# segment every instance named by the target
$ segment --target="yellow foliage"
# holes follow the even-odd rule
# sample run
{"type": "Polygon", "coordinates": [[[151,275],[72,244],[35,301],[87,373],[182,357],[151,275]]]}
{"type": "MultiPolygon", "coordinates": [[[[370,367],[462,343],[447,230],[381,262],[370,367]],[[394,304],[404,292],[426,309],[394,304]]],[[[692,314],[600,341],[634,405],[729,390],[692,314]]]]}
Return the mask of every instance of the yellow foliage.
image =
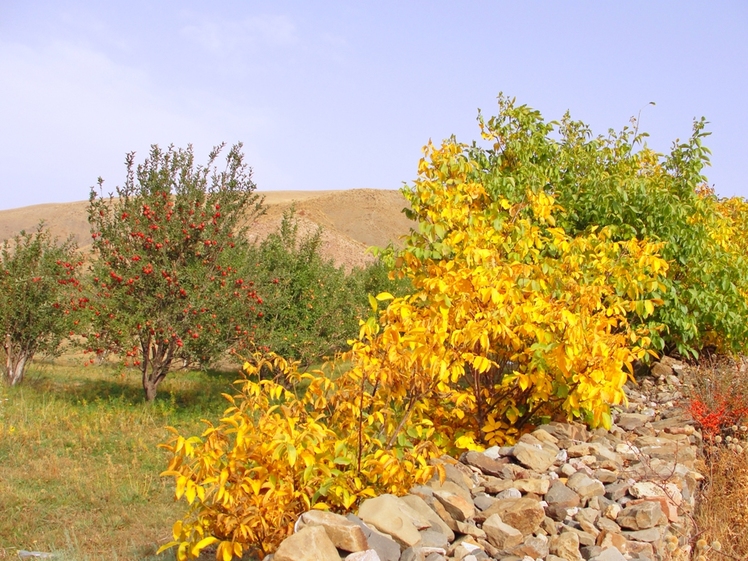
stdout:
{"type": "Polygon", "coordinates": [[[178,498],[184,496],[191,508],[187,517],[174,525],[174,545],[180,560],[194,558],[204,546],[217,542],[217,559],[230,559],[248,550],[262,554],[271,552],[290,531],[299,513],[312,508],[348,511],[362,499],[384,492],[400,494],[435,475],[429,459],[494,444],[511,443],[534,423],[554,417],[580,418],[594,426],[610,426],[610,406],[626,401],[622,388],[635,360],[646,357],[655,327],[644,322],[661,302],[659,295],[669,265],[658,256],[660,245],[644,241],[614,241],[605,227],[572,238],[555,226],[554,215],[560,210],[552,193],[530,184],[521,203],[491,198],[475,173],[475,164],[464,155],[465,147],[450,140],[438,149],[429,144],[419,165],[419,176],[407,194],[420,226],[397,257],[398,273],[410,277],[414,293],[400,298],[384,293],[369,299],[374,315],[361,323],[359,335],[342,359],[351,366],[336,377],[321,371],[298,373],[297,365],[274,355],[252,357],[243,365],[247,378],[237,382],[239,390],[217,425],[209,424],[200,438],[176,435],[167,446],[173,457],[165,474],[175,477],[178,498]],[[642,318],[639,326],[629,325],[628,316],[642,318]]]}

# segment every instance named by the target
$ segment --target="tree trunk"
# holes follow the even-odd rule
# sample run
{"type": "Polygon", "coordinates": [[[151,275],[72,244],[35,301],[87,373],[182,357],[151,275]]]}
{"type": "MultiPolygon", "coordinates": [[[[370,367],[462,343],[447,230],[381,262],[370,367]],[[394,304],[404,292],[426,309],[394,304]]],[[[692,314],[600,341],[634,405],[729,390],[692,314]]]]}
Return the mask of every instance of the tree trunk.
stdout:
{"type": "Polygon", "coordinates": [[[167,375],[173,358],[173,354],[176,348],[176,343],[174,339],[168,343],[152,343],[153,338],[149,337],[141,342],[142,362],[141,361],[142,382],[146,401],[150,403],[155,400],[158,386],[167,375]]]}
{"type": "Polygon", "coordinates": [[[21,349],[13,345],[11,339],[10,334],[7,334],[3,345],[6,356],[6,362],[4,372],[4,378],[6,383],[11,386],[15,386],[21,382],[25,373],[26,366],[33,356],[33,352],[21,349]]]}

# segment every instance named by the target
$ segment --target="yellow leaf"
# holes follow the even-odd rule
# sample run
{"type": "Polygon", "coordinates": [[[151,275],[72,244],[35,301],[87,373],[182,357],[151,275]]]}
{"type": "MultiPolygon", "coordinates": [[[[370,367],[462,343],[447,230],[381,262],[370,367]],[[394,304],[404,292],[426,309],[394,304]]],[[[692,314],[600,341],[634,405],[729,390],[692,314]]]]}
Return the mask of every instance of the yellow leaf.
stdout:
{"type": "Polygon", "coordinates": [[[372,309],[375,313],[378,309],[378,304],[376,298],[370,294],[369,293],[368,298],[369,302],[372,309]]]}
{"type": "Polygon", "coordinates": [[[218,539],[212,536],[204,538],[194,545],[191,550],[192,557],[197,557],[202,549],[219,541],[218,539]]]}
{"type": "Polygon", "coordinates": [[[379,293],[376,297],[376,300],[381,301],[391,300],[394,299],[394,296],[388,292],[381,292],[383,293],[379,293]]]}

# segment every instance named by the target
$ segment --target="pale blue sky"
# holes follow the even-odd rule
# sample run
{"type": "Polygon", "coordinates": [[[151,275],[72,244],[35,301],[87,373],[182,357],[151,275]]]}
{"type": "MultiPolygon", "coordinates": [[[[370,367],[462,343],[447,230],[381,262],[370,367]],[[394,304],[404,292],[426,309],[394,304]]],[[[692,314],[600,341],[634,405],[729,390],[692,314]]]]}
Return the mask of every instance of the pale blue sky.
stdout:
{"type": "Polygon", "coordinates": [[[394,2],[234,1],[70,1],[0,0],[0,208],[85,199],[99,175],[111,189],[124,180],[124,153],[135,150],[142,160],[151,144],[194,145],[200,162],[215,143],[243,141],[260,190],[380,188],[395,189],[414,178],[421,148],[430,138],[437,142],[453,133],[466,143],[478,137],[476,109],[493,115],[500,90],[540,110],[546,119],[557,119],[567,110],[599,132],[622,128],[639,110],[652,147],[665,151],[675,139],[689,136],[693,118],[705,115],[713,134],[706,143],[714,153],[707,175],[721,196],[748,195],[748,31],[748,1],[712,2],[403,1],[394,2]]]}

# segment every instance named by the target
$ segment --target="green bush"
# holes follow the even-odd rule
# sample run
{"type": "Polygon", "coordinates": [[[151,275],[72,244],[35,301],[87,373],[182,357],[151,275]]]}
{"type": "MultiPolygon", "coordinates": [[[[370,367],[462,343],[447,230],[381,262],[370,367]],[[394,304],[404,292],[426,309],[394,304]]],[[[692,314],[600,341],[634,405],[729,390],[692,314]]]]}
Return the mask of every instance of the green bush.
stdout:
{"type": "Polygon", "coordinates": [[[709,151],[702,143],[706,136],[704,119],[695,121],[692,135],[685,143],[676,142],[668,154],[659,154],[645,145],[646,133],[639,133],[636,121],[618,133],[611,130],[607,136],[593,136],[588,126],[565,115],[559,122],[545,122],[539,112],[499,95],[499,114],[487,120],[479,117],[483,138],[491,142],[489,147],[473,144],[469,157],[479,164],[474,179],[483,183],[493,198],[505,197],[514,204],[523,201],[526,186],[554,195],[561,208],[556,220],[568,235],[574,236],[609,226],[615,240],[645,239],[663,242],[662,255],[670,264],[665,290],[657,296],[665,302],[648,321],[665,326],[653,343],[659,350],[694,356],[707,345],[730,351],[745,350],[748,339],[748,272],[745,261],[719,211],[719,201],[705,185],[704,167],[709,164],[709,151]]]}
{"type": "Polygon", "coordinates": [[[368,295],[386,291],[402,292],[403,281],[391,281],[388,277],[388,268],[381,260],[347,273],[321,254],[321,228],[309,234],[300,234],[298,222],[292,209],[285,213],[279,229],[249,251],[247,277],[253,279],[263,305],[255,334],[255,342],[265,350],[270,350],[284,357],[300,360],[303,366],[307,366],[347,348],[347,341],[358,334],[360,318],[368,316],[368,295]]]}

